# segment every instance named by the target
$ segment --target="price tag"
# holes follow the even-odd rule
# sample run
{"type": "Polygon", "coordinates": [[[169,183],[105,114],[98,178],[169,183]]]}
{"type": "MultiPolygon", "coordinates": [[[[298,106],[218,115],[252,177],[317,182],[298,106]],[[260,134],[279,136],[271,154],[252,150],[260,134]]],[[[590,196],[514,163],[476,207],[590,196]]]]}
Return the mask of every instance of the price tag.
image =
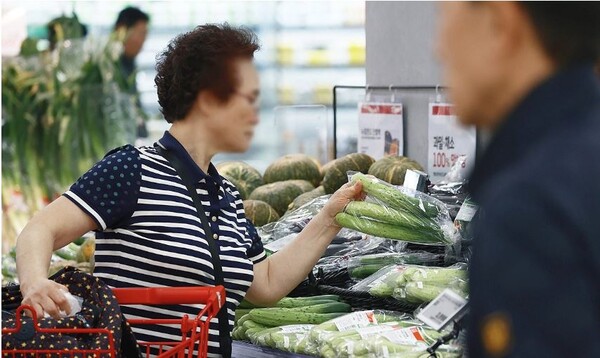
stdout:
{"type": "Polygon", "coordinates": [[[405,345],[415,345],[424,344],[425,342],[422,331],[419,327],[410,327],[401,329],[389,331],[381,334],[391,342],[398,344],[405,345]]]}
{"type": "Polygon", "coordinates": [[[465,200],[461,206],[459,211],[456,216],[455,220],[461,221],[468,222],[472,221],[473,218],[476,213],[478,207],[474,204],[467,200],[465,200]]]}
{"type": "Polygon", "coordinates": [[[440,330],[449,322],[459,314],[467,304],[466,300],[451,290],[450,289],[446,289],[441,293],[417,315],[417,318],[429,326],[436,330],[440,330]]]}
{"type": "Polygon", "coordinates": [[[357,328],[356,331],[361,337],[362,339],[366,339],[371,336],[376,335],[378,335],[384,332],[390,331],[396,329],[396,327],[398,326],[382,324],[384,325],[377,325],[360,328],[357,328]]]}
{"type": "Polygon", "coordinates": [[[359,125],[358,152],[368,154],[377,160],[389,155],[403,155],[403,108],[401,103],[359,103],[359,125]]]}
{"type": "Polygon", "coordinates": [[[473,165],[475,160],[476,138],[476,128],[473,126],[466,127],[460,124],[453,110],[453,105],[446,103],[429,103],[428,156],[428,172],[431,182],[435,184],[439,182],[443,179],[460,157],[466,157],[465,161],[461,163],[461,176],[465,178],[473,165]]]}
{"type": "Polygon", "coordinates": [[[377,322],[374,316],[374,311],[360,311],[358,312],[354,312],[335,319],[333,321],[340,332],[358,328],[365,327],[372,324],[376,324],[377,322]]]}

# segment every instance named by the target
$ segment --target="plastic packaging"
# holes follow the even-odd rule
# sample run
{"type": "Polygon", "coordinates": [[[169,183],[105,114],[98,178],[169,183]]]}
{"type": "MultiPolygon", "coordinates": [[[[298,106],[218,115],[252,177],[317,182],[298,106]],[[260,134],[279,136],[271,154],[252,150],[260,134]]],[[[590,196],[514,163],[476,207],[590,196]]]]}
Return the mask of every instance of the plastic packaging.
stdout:
{"type": "Polygon", "coordinates": [[[391,264],[404,264],[431,265],[441,263],[444,259],[444,255],[423,251],[405,251],[401,252],[388,252],[364,255],[350,258],[348,261],[348,272],[351,277],[357,279],[362,279],[367,277],[384,267],[391,264]]]}
{"type": "MultiPolygon", "coordinates": [[[[70,306],[70,312],[68,313],[61,310],[59,313],[60,317],[62,317],[73,316],[81,311],[83,302],[83,298],[76,296],[73,295],[69,292],[64,292],[64,295],[68,302],[70,306]]],[[[44,318],[50,317],[49,313],[44,312],[44,318]]]]}
{"type": "Polygon", "coordinates": [[[444,288],[450,288],[463,297],[468,297],[467,273],[465,265],[459,264],[449,267],[433,267],[410,265],[388,265],[354,285],[351,289],[358,291],[368,291],[373,297],[393,297],[398,300],[416,304],[429,302],[435,298],[444,288]]]}
{"type": "Polygon", "coordinates": [[[367,201],[351,201],[342,212],[335,217],[339,225],[364,233],[380,237],[427,245],[450,245],[458,241],[458,235],[444,204],[428,195],[420,192],[403,187],[395,187],[377,178],[359,173],[352,175],[352,182],[360,181],[363,185],[363,189],[367,194],[367,201]]]}
{"type": "Polygon", "coordinates": [[[291,325],[269,328],[249,333],[248,337],[253,344],[263,346],[274,348],[292,353],[307,354],[312,354],[316,352],[316,348],[310,345],[308,337],[310,332],[314,325],[304,324],[298,325],[291,325]]]}

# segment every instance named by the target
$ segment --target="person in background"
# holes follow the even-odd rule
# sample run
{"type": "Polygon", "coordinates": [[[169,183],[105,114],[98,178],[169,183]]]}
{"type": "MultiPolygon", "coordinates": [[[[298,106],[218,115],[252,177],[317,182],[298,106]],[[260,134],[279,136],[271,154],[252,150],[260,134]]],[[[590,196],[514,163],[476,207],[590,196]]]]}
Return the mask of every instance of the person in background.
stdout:
{"type": "Polygon", "coordinates": [[[600,357],[600,208],[600,94],[600,82],[593,69],[600,56],[600,2],[444,2],[440,6],[437,53],[443,65],[444,80],[461,121],[493,132],[492,139],[470,177],[470,191],[480,208],[480,214],[475,223],[474,249],[470,267],[470,290],[469,357],[600,357]]]}
{"type": "MultiPolygon", "coordinates": [[[[31,304],[40,316],[45,312],[56,317],[60,309],[69,312],[69,306],[61,292],[66,288],[46,278],[52,252],[92,230],[97,231],[94,274],[112,287],[193,286],[212,286],[215,282],[208,240],[217,242],[225,284],[229,330],[233,325],[235,309],[244,297],[256,304],[269,306],[285,296],[307,276],[339,230],[334,218],[351,200],[363,199],[362,186],[347,184],[332,195],[321,211],[311,220],[295,240],[276,253],[267,257],[257,230],[246,218],[240,194],[231,182],[219,175],[211,160],[215,154],[222,152],[243,152],[248,149],[258,121],[259,77],[252,58],[259,47],[254,32],[225,24],[200,26],[175,38],[159,57],[155,81],[162,113],[171,127],[154,146],[134,147],[130,145],[115,149],[76,181],[67,192],[35,215],[20,234],[17,243],[17,266],[24,304],[31,304]],[[161,155],[161,150],[171,152],[189,171],[205,211],[213,235],[207,238],[190,194],[171,162],[161,155]]],[[[161,315],[180,317],[184,314],[197,315],[199,306],[181,305],[159,308],[130,306],[121,308],[127,317],[151,318],[161,315]]],[[[148,341],[181,340],[181,331],[174,327],[155,326],[135,331],[138,340],[148,341]]],[[[211,321],[208,356],[219,356],[232,347],[220,346],[218,321],[211,321]]]]}
{"type": "Polygon", "coordinates": [[[141,106],[135,75],[136,71],[136,66],[135,59],[141,51],[147,36],[150,17],[145,13],[139,9],[134,7],[127,7],[119,12],[114,28],[118,38],[123,38],[123,52],[119,59],[120,68],[127,81],[124,89],[136,97],[136,107],[138,114],[136,119],[137,135],[140,138],[146,138],[148,135],[145,122],[147,117],[141,106]]]}

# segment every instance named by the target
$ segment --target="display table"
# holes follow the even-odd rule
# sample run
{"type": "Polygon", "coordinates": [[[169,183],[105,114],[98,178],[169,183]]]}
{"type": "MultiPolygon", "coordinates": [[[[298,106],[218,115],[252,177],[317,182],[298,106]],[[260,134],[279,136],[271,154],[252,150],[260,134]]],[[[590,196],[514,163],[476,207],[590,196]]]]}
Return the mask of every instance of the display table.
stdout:
{"type": "Polygon", "coordinates": [[[233,341],[232,348],[232,357],[241,358],[258,358],[281,357],[288,357],[307,358],[308,356],[298,354],[290,353],[278,350],[254,345],[250,343],[246,342],[238,341],[233,341]]]}

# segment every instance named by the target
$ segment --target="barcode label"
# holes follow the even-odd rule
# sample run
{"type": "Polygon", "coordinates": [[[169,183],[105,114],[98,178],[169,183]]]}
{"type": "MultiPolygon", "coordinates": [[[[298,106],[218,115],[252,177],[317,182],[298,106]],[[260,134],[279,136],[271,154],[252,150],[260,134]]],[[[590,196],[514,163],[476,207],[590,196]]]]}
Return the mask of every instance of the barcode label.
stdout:
{"type": "Polygon", "coordinates": [[[346,315],[335,319],[333,321],[340,332],[349,330],[368,326],[372,324],[376,324],[377,320],[375,319],[373,311],[361,311],[352,313],[346,315]]]}
{"type": "Polygon", "coordinates": [[[417,315],[417,318],[434,329],[439,330],[442,328],[459,313],[460,313],[467,303],[465,299],[449,289],[445,289],[428,305],[417,315]]]}

